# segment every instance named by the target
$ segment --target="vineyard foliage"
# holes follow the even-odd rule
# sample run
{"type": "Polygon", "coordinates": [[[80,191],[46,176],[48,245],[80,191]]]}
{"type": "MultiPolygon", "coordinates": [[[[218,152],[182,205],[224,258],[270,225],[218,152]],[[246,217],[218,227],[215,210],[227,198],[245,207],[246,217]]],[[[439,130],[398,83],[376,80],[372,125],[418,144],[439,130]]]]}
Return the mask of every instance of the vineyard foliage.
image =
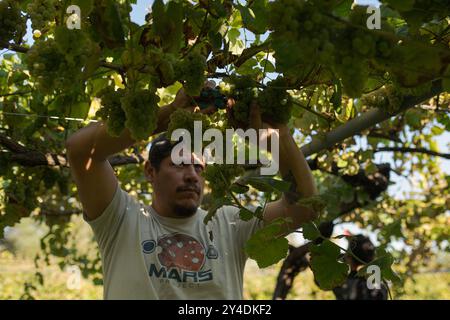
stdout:
{"type": "MultiPolygon", "coordinates": [[[[450,190],[450,177],[441,168],[441,158],[449,158],[439,147],[438,140],[450,130],[450,6],[447,0],[382,0],[380,6],[380,28],[368,29],[367,20],[373,16],[367,9],[348,0],[260,0],[234,1],[230,0],[154,1],[143,25],[131,21],[130,13],[137,0],[1,0],[0,5],[0,48],[4,49],[0,62],[0,239],[6,230],[28,216],[48,225],[50,231],[41,241],[42,255],[36,257],[36,267],[56,257],[62,269],[69,264],[79,264],[85,276],[101,281],[100,257],[89,257],[68,244],[72,235],[70,217],[82,213],[65,156],[65,139],[93,119],[106,121],[110,135],[119,136],[126,127],[139,143],[123,153],[114,167],[124,189],[148,204],[151,200],[151,188],[139,165],[128,159],[139,159],[156,126],[159,107],[171,101],[181,86],[190,97],[198,96],[206,79],[215,79],[221,93],[236,100],[233,109],[221,110],[210,116],[176,112],[169,123],[169,133],[178,128],[189,128],[193,120],[202,120],[205,128],[247,128],[252,100],[260,105],[263,120],[288,124],[300,145],[323,136],[376,108],[391,114],[391,118],[310,156],[320,195],[302,202],[320,212],[320,218],[302,228],[304,238],[313,242],[310,265],[318,285],[325,291],[343,283],[350,269],[342,258],[343,249],[337,246],[334,239],[321,234],[318,227],[323,221],[352,222],[376,235],[379,243],[378,257],[373,263],[381,267],[383,279],[390,281],[398,288],[438,251],[448,251],[450,190]],[[373,196],[369,186],[352,182],[362,175],[370,180],[380,178],[381,152],[388,152],[392,157],[388,180],[394,176],[404,185],[416,180],[415,192],[397,196],[382,191],[373,196]],[[73,17],[65,11],[70,4],[80,7],[80,28],[69,27],[73,17]],[[31,22],[33,41],[25,40],[27,20],[31,22]]],[[[238,206],[242,220],[261,219],[266,202],[277,198],[290,187],[276,177],[245,176],[241,166],[212,165],[204,172],[209,185],[204,205],[211,218],[216,208],[228,204],[238,206]]],[[[259,231],[247,243],[245,250],[262,268],[276,263],[287,255],[289,241],[278,237],[283,221],[278,220],[259,231]]]]}

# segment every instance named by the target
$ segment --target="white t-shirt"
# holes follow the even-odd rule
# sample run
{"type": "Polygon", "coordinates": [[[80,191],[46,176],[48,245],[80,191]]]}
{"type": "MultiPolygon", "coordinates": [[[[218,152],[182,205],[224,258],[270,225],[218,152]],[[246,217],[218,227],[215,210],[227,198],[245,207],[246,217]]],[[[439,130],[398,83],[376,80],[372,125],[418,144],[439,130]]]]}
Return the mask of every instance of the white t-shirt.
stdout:
{"type": "Polygon", "coordinates": [[[206,225],[202,222],[207,212],[199,208],[194,216],[183,219],[170,218],[159,216],[151,206],[145,206],[118,186],[111,202],[99,218],[88,222],[93,230],[101,252],[104,281],[104,299],[243,299],[243,272],[247,257],[243,249],[246,242],[252,234],[264,225],[263,221],[255,218],[247,222],[240,220],[238,208],[228,206],[220,208],[212,220],[206,225]]]}

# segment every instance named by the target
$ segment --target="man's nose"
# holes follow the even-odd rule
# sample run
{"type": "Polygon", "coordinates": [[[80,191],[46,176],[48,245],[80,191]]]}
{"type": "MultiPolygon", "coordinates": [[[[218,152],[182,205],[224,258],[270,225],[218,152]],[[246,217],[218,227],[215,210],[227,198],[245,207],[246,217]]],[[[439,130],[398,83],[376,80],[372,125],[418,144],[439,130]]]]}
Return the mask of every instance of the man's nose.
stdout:
{"type": "Polygon", "coordinates": [[[188,165],[183,168],[185,168],[184,173],[184,179],[189,182],[191,183],[194,182],[198,182],[199,178],[198,172],[195,170],[195,166],[193,165],[188,165]]]}

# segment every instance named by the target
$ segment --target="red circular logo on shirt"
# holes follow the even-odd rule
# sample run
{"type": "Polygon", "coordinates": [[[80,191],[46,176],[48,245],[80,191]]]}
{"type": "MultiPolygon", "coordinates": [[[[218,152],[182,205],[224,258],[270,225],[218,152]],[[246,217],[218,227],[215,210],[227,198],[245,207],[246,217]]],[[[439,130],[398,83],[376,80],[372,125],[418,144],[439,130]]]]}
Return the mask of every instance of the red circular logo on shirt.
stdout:
{"type": "Polygon", "coordinates": [[[179,233],[175,233],[173,234],[165,235],[158,240],[157,246],[163,250],[158,254],[158,258],[161,264],[167,268],[171,268],[176,267],[186,271],[199,271],[202,267],[205,261],[205,248],[200,242],[191,236],[179,233]]]}

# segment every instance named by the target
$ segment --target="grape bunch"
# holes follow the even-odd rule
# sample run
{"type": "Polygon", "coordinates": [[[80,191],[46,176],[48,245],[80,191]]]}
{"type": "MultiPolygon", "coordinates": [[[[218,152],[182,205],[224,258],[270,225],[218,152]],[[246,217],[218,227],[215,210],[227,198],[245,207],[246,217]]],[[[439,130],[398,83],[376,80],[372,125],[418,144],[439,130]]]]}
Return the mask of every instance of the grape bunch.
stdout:
{"type": "Polygon", "coordinates": [[[246,172],[242,166],[234,164],[235,165],[221,164],[209,164],[202,173],[203,177],[208,181],[211,189],[211,194],[213,198],[218,199],[222,198],[226,196],[230,187],[236,178],[244,174],[246,172]]]}
{"type": "Polygon", "coordinates": [[[60,52],[54,39],[49,39],[45,41],[36,41],[29,51],[27,53],[27,61],[30,73],[37,81],[40,90],[46,93],[52,92],[54,88],[64,84],[63,83],[72,79],[65,79],[60,72],[65,73],[65,56],[60,52]]]}
{"type": "Polygon", "coordinates": [[[175,78],[179,80],[183,81],[185,90],[188,95],[195,96],[199,95],[206,79],[205,72],[207,66],[206,63],[206,58],[199,52],[194,50],[181,60],[174,66],[175,78]]]}
{"type": "Polygon", "coordinates": [[[180,62],[176,55],[171,53],[166,53],[160,48],[153,46],[149,46],[146,53],[145,60],[149,62],[145,67],[145,70],[147,73],[155,75],[154,85],[159,88],[160,87],[166,87],[171,85],[178,80],[175,76],[181,76],[181,74],[176,75],[175,73],[176,67],[180,62]]]}
{"type": "Polygon", "coordinates": [[[236,101],[232,108],[230,114],[230,119],[232,123],[236,126],[241,127],[241,126],[246,127],[249,121],[251,103],[258,97],[258,90],[255,86],[256,81],[249,76],[242,76],[232,75],[219,85],[220,92],[225,95],[231,97],[236,101]]]}
{"type": "Polygon", "coordinates": [[[420,26],[424,23],[429,21],[433,19],[437,21],[447,18],[450,14],[450,8],[449,4],[447,0],[382,0],[381,2],[387,4],[394,9],[399,12],[402,17],[407,21],[410,26],[416,28],[420,26]]]}
{"type": "Polygon", "coordinates": [[[27,7],[27,11],[30,17],[32,22],[32,26],[33,30],[44,30],[50,23],[54,21],[57,14],[57,5],[58,1],[54,0],[32,0],[27,7]]]}
{"type": "Polygon", "coordinates": [[[170,138],[175,130],[180,129],[184,129],[188,131],[190,135],[191,139],[191,146],[193,149],[194,137],[194,125],[196,121],[201,122],[202,126],[202,131],[201,133],[203,137],[203,132],[213,127],[210,118],[206,115],[201,113],[195,112],[190,112],[186,110],[182,109],[178,109],[171,114],[170,119],[168,126],[167,135],[170,138]]]}
{"type": "Polygon", "coordinates": [[[125,126],[129,129],[133,139],[140,140],[146,140],[153,133],[157,126],[158,110],[158,106],[159,98],[156,94],[154,89],[130,89],[126,91],[124,96],[120,99],[122,108],[126,116],[125,126]]]}
{"type": "Polygon", "coordinates": [[[80,66],[79,69],[86,64],[92,52],[95,48],[95,45],[84,31],[75,29],[69,31],[64,27],[58,27],[55,31],[55,39],[57,43],[57,46],[61,53],[65,55],[67,61],[72,64],[80,66]]]}
{"type": "Polygon", "coordinates": [[[354,56],[340,56],[338,59],[339,63],[335,67],[336,72],[340,77],[342,81],[344,91],[348,96],[353,97],[357,97],[361,96],[366,85],[369,74],[369,70],[367,64],[362,63],[358,57],[353,55],[354,56]]]}
{"type": "Polygon", "coordinates": [[[96,115],[101,117],[102,119],[106,121],[108,134],[114,137],[117,137],[121,134],[125,127],[126,116],[121,104],[121,99],[124,95],[124,91],[120,89],[116,91],[111,85],[101,90],[98,94],[98,96],[101,100],[102,108],[97,111],[96,115]]]}
{"type": "Polygon", "coordinates": [[[250,110],[253,101],[257,103],[260,109],[262,120],[267,120],[276,123],[287,123],[291,117],[292,105],[292,98],[287,91],[288,83],[284,77],[280,77],[267,83],[266,87],[262,91],[254,86],[258,83],[249,76],[239,76],[233,75],[227,79],[228,83],[221,83],[219,87],[222,93],[233,98],[235,103],[231,111],[231,118],[235,125],[245,127],[249,124],[250,110]]]}
{"type": "MultiPolygon", "coordinates": [[[[363,92],[370,74],[369,66],[375,66],[379,63],[387,63],[393,53],[394,43],[380,34],[367,29],[367,15],[365,6],[354,6],[349,14],[347,23],[341,23],[338,19],[334,19],[329,14],[340,2],[321,0],[317,1],[297,0],[276,0],[270,3],[270,13],[269,18],[270,28],[274,31],[271,35],[277,64],[277,71],[282,72],[292,80],[303,80],[305,75],[300,71],[315,65],[319,65],[329,70],[332,74],[341,79],[344,92],[351,97],[359,97],[363,92]]],[[[382,29],[389,32],[389,25],[383,24],[382,29]]]]}
{"type": "Polygon", "coordinates": [[[371,108],[377,108],[385,111],[391,114],[395,114],[401,107],[403,102],[404,97],[401,89],[392,85],[388,85],[372,93],[365,95],[361,100],[362,104],[371,108]]]}
{"type": "Polygon", "coordinates": [[[20,44],[22,38],[26,32],[26,19],[22,14],[18,2],[13,0],[4,0],[0,2],[0,38],[2,42],[4,41],[8,43],[12,40],[20,44]]]}
{"type": "Polygon", "coordinates": [[[66,91],[72,88],[76,84],[81,84],[83,77],[83,67],[87,64],[89,56],[93,49],[92,41],[80,30],[73,30],[68,32],[58,28],[55,32],[55,39],[37,40],[27,53],[27,63],[31,74],[37,81],[39,89],[46,93],[50,93],[54,90],[66,91]]]}
{"type": "Polygon", "coordinates": [[[269,82],[266,87],[259,94],[257,100],[258,105],[260,106],[261,114],[263,120],[269,120],[275,123],[287,123],[291,117],[291,114],[293,105],[291,96],[286,89],[288,85],[287,80],[283,77],[279,76],[278,78],[269,82]]]}
{"type": "Polygon", "coordinates": [[[278,69],[286,74],[294,77],[298,71],[294,69],[301,66],[319,63],[326,64],[333,60],[336,48],[333,42],[333,36],[336,31],[334,22],[321,12],[321,6],[315,2],[303,0],[277,0],[270,3],[270,16],[269,14],[270,27],[273,31],[273,45],[278,69]]]}

